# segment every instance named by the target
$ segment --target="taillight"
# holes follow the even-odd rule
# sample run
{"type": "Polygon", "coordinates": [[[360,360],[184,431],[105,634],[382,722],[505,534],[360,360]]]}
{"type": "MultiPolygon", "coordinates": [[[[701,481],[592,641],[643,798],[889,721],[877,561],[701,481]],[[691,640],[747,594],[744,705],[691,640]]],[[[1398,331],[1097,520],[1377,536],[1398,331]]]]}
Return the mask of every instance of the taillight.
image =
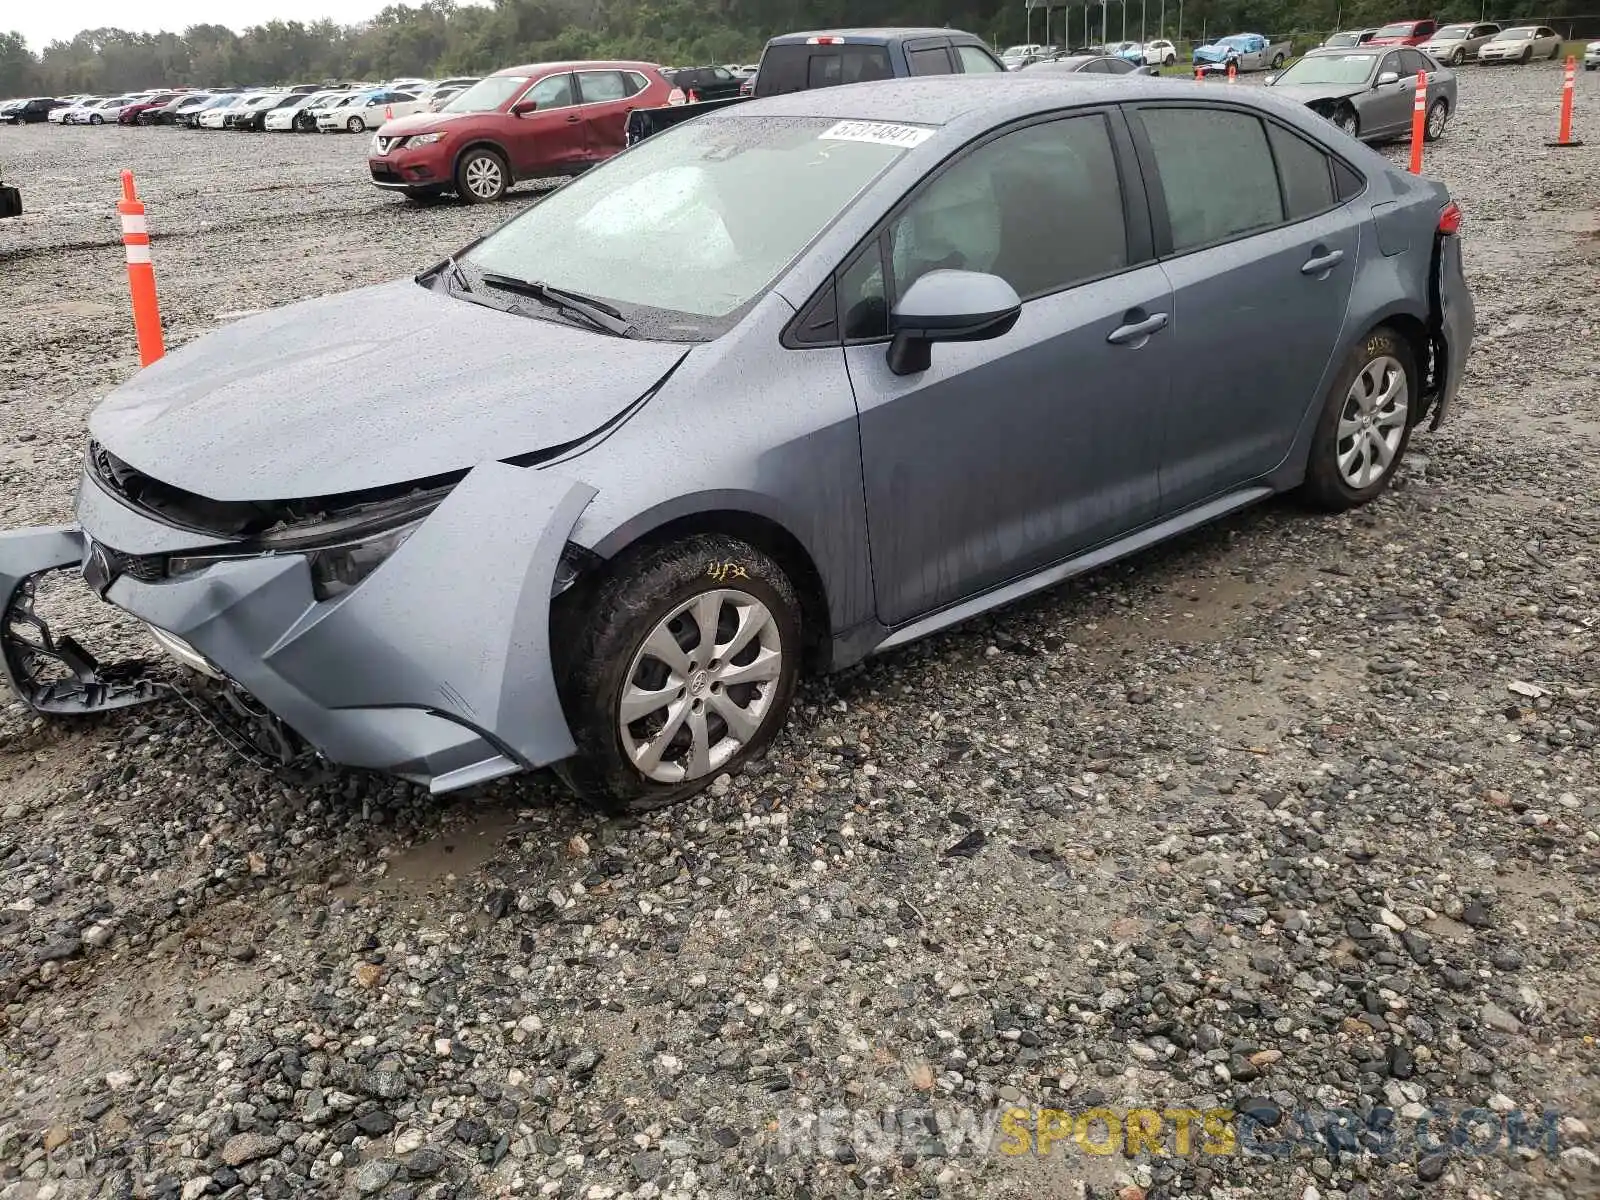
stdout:
{"type": "Polygon", "coordinates": [[[807,44],[822,45],[830,45],[843,44],[844,38],[836,36],[815,36],[807,38],[807,44]]]}
{"type": "Polygon", "coordinates": [[[1448,236],[1457,234],[1462,224],[1463,215],[1457,203],[1452,201],[1443,207],[1440,213],[1437,227],[1440,234],[1448,236]]]}
{"type": "Polygon", "coordinates": [[[668,106],[679,106],[688,102],[684,92],[681,88],[674,87],[669,94],[667,101],[668,106]]]}

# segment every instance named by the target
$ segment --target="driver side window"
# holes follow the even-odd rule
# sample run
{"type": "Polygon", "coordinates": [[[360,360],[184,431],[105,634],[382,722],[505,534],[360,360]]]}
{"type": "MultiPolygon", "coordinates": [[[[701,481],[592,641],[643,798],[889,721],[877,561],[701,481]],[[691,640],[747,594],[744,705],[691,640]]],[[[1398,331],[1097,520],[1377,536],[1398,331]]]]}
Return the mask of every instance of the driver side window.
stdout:
{"type": "Polygon", "coordinates": [[[525,94],[524,99],[535,101],[538,111],[568,107],[574,104],[571,73],[563,73],[545,78],[536,84],[525,94]]]}

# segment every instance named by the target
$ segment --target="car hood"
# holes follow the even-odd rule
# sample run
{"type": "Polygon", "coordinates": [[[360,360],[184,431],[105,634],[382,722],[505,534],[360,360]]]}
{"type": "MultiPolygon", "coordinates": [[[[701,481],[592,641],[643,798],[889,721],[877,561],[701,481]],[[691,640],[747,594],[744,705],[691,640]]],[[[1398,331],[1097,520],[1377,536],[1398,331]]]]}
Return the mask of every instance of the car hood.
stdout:
{"type": "Polygon", "coordinates": [[[124,462],[171,486],[219,501],[263,501],[334,495],[418,480],[577,441],[618,417],[656,385],[689,351],[681,344],[625,340],[552,321],[502,313],[429,290],[408,279],[296,304],[235,323],[163,357],[108,396],[89,418],[91,436],[124,462]]]}
{"type": "Polygon", "coordinates": [[[1270,89],[1270,93],[1293,103],[1308,104],[1318,101],[1342,99],[1356,95],[1368,90],[1366,84],[1309,84],[1305,85],[1283,84],[1273,84],[1270,89]]]}
{"type": "Polygon", "coordinates": [[[424,111],[404,115],[385,122],[381,128],[385,136],[405,136],[447,129],[455,123],[477,117],[492,116],[494,113],[437,113],[424,111]]]}

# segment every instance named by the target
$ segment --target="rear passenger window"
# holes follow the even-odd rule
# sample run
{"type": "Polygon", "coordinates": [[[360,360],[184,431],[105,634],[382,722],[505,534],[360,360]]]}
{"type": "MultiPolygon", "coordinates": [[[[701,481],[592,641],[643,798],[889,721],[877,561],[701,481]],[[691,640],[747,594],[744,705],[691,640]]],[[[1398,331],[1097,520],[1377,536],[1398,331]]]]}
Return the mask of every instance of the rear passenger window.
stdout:
{"type": "Polygon", "coordinates": [[[907,56],[910,72],[914,76],[940,75],[954,73],[947,49],[944,45],[917,49],[907,49],[907,56]]]}
{"type": "Polygon", "coordinates": [[[1182,252],[1276,226],[1284,219],[1274,162],[1261,121],[1251,114],[1208,108],[1161,107],[1137,109],[1155,161],[1169,221],[1174,252],[1182,252]]]}
{"type": "Polygon", "coordinates": [[[1122,197],[1110,135],[1104,117],[1090,115],[1031,125],[985,144],[930,181],[890,227],[892,293],[899,297],[922,275],[936,269],[960,269],[992,273],[1006,279],[1024,301],[1127,266],[1128,256],[1122,197]]]}
{"type": "Polygon", "coordinates": [[[1420,73],[1429,72],[1434,69],[1420,52],[1413,49],[1407,49],[1400,52],[1401,72],[1404,76],[1414,76],[1420,73]]]}
{"type": "Polygon", "coordinates": [[[967,45],[958,45],[954,49],[963,73],[975,74],[980,73],[998,73],[1004,69],[987,53],[978,47],[967,45]]]}
{"type": "Polygon", "coordinates": [[[595,103],[616,101],[626,98],[629,93],[621,71],[584,71],[577,74],[581,103],[595,103]]]}
{"type": "Polygon", "coordinates": [[[1281,184],[1286,218],[1292,222],[1324,211],[1334,206],[1335,198],[1329,158],[1323,152],[1296,135],[1270,122],[1267,129],[1281,184]]]}

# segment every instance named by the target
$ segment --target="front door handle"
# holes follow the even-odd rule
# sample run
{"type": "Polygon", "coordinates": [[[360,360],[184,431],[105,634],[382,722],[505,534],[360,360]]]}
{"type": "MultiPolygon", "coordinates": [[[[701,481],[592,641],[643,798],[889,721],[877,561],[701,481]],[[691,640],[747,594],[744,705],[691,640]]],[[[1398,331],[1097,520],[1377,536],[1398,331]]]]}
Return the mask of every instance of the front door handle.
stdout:
{"type": "Polygon", "coordinates": [[[1344,254],[1342,250],[1333,251],[1318,255],[1305,262],[1300,269],[1301,273],[1308,276],[1324,276],[1328,273],[1343,260],[1344,254]]]}
{"type": "Polygon", "coordinates": [[[568,124],[578,123],[582,118],[578,115],[570,115],[566,120],[568,124]]]}
{"type": "MultiPolygon", "coordinates": [[[[1137,349],[1146,343],[1151,335],[1167,327],[1169,318],[1167,313],[1155,313],[1141,320],[1137,320],[1114,329],[1106,338],[1107,342],[1114,345],[1129,345],[1137,349]]],[[[1133,314],[1125,314],[1125,319],[1133,314]]]]}

